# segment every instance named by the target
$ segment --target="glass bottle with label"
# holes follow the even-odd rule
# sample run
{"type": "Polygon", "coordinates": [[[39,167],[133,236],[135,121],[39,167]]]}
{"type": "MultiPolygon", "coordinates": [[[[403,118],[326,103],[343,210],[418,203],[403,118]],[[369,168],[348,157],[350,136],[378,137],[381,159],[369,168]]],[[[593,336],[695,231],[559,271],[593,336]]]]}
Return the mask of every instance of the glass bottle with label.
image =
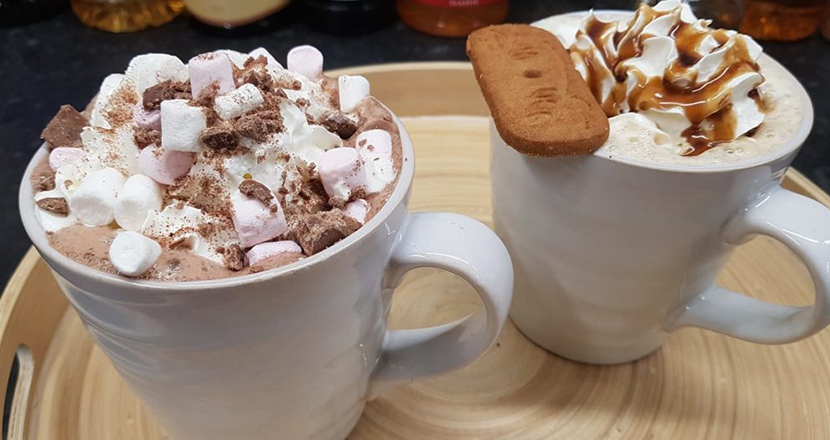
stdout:
{"type": "Polygon", "coordinates": [[[508,10],[508,0],[397,0],[397,6],[400,17],[406,24],[415,29],[433,35],[456,37],[462,37],[479,28],[489,25],[503,22],[506,18],[508,10]]]}

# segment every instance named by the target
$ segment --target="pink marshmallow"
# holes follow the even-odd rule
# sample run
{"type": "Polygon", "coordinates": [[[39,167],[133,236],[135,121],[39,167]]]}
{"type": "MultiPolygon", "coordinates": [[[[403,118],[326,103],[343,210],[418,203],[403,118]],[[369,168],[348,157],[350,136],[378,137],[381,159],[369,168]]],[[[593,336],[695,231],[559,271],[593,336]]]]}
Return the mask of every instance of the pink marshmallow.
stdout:
{"type": "Polygon", "coordinates": [[[50,168],[54,171],[63,166],[74,162],[84,157],[86,153],[81,148],[67,147],[58,147],[51,151],[48,159],[50,168]]]}
{"type": "Polygon", "coordinates": [[[140,172],[161,184],[170,185],[175,183],[177,179],[187,174],[195,161],[195,157],[193,153],[165,149],[151,144],[139,152],[138,165],[140,172]]]}
{"type": "Polygon", "coordinates": [[[344,214],[354,219],[362,224],[364,223],[370,207],[369,203],[363,199],[357,199],[345,205],[342,210],[344,214]]]}
{"type": "Polygon", "coordinates": [[[236,88],[233,76],[233,71],[232,64],[227,55],[219,53],[206,53],[193,58],[189,62],[188,67],[193,98],[198,98],[202,91],[215,82],[218,84],[218,94],[223,94],[231,91],[236,88]]]}
{"type": "Polygon", "coordinates": [[[302,250],[298,244],[293,241],[285,240],[286,241],[267,242],[256,245],[246,253],[250,265],[254,265],[267,259],[274,256],[285,253],[302,254],[302,250]]]}
{"type": "Polygon", "coordinates": [[[367,183],[366,176],[359,154],[354,148],[343,147],[328,150],[322,155],[318,165],[319,174],[326,192],[331,197],[345,201],[349,200],[354,191],[365,188],[367,183]]]}
{"type": "Polygon", "coordinates": [[[323,54],[313,46],[307,45],[298,46],[290,50],[287,56],[287,70],[300,74],[313,81],[317,81],[323,77],[322,73],[323,69],[323,54]]]}
{"type": "Polygon", "coordinates": [[[156,110],[148,111],[143,107],[142,103],[138,103],[134,108],[133,115],[133,120],[137,126],[143,128],[161,130],[161,114],[160,110],[156,110]]]}
{"type": "Polygon", "coordinates": [[[356,140],[356,147],[364,161],[370,160],[375,157],[383,157],[390,158],[392,154],[392,142],[391,135],[387,131],[379,129],[372,129],[360,133],[356,140]]]}
{"type": "Polygon", "coordinates": [[[248,248],[267,241],[288,231],[288,226],[283,211],[277,203],[278,210],[274,212],[258,200],[246,197],[240,193],[235,193],[232,198],[233,212],[233,222],[242,248],[248,248]]]}

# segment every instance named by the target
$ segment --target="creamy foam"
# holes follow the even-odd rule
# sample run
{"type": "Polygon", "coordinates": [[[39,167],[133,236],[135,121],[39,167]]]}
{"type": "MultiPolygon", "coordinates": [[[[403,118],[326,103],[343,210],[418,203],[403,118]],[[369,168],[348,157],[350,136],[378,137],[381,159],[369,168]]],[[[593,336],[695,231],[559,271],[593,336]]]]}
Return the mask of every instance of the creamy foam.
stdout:
{"type": "MultiPolygon", "coordinates": [[[[757,87],[767,106],[763,121],[750,136],[745,135],[733,140],[719,143],[714,147],[696,156],[684,156],[691,146],[686,140],[666,140],[671,137],[661,130],[632,120],[626,114],[610,118],[611,133],[607,142],[595,154],[612,157],[616,156],[639,161],[665,165],[703,167],[733,164],[769,154],[782,146],[794,136],[804,115],[803,106],[799,99],[799,85],[785,69],[767,58],[762,57],[757,61],[765,81],[757,87]]],[[[579,27],[585,18],[581,13],[551,17],[536,23],[538,27],[548,30],[561,27],[579,27]]],[[[632,13],[595,11],[597,18],[604,21],[627,21],[632,13]]]]}

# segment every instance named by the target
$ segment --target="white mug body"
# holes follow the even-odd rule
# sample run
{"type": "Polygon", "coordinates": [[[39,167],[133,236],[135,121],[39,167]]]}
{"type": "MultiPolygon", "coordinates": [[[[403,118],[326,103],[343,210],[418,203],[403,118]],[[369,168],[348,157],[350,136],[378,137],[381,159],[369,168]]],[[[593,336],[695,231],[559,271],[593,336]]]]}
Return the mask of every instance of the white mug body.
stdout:
{"type": "MultiPolygon", "coordinates": [[[[491,123],[491,169],[494,227],[512,254],[517,284],[510,316],[520,330],[539,345],[566,358],[587,363],[611,364],[637,360],[661,346],[670,331],[687,325],[706,328],[755,342],[784,343],[808,336],[830,323],[830,309],[825,302],[830,279],[824,269],[830,260],[830,214],[817,203],[782,189],[779,184],[812,127],[813,115],[809,97],[799,85],[798,98],[803,105],[803,116],[792,139],[771,154],[731,165],[687,167],[642,162],[613,156],[602,151],[584,156],[534,157],[520,154],[503,141],[491,123]],[[815,306],[803,308],[777,307],[718,287],[714,280],[735,247],[758,232],[780,239],[802,257],[813,275],[817,293],[815,306]]],[[[783,68],[766,55],[762,55],[761,64],[783,68]]]]}
{"type": "MultiPolygon", "coordinates": [[[[402,124],[395,118],[401,133],[404,159],[397,186],[382,210],[357,232],[318,254],[283,267],[251,275],[207,281],[179,282],[136,281],[99,272],[65,257],[51,247],[35,215],[29,179],[25,176],[20,195],[21,215],[30,238],[53,271],[61,287],[91,335],[141,401],[149,408],[165,429],[177,440],[249,440],[269,438],[337,440],[345,438],[357,421],[367,400],[385,383],[409,380],[457,368],[477,358],[496,338],[507,316],[512,288],[512,270],[507,252],[492,231],[474,220],[454,214],[409,214],[407,208],[414,170],[412,143],[402,124]],[[407,270],[424,265],[444,268],[472,280],[484,303],[483,310],[469,319],[444,326],[440,335],[434,328],[397,332],[386,329],[392,291],[407,270]],[[420,254],[421,250],[456,257],[450,264],[420,254]],[[494,274],[480,277],[473,266],[485,267],[494,274]],[[460,248],[456,250],[442,248],[444,242],[460,248]],[[430,343],[445,347],[432,350],[430,343]],[[482,256],[467,254],[468,248],[482,256]],[[469,241],[480,245],[460,246],[469,241]],[[467,338],[456,342],[459,333],[467,338]]],[[[44,147],[33,159],[26,174],[47,154],[44,147]]]]}

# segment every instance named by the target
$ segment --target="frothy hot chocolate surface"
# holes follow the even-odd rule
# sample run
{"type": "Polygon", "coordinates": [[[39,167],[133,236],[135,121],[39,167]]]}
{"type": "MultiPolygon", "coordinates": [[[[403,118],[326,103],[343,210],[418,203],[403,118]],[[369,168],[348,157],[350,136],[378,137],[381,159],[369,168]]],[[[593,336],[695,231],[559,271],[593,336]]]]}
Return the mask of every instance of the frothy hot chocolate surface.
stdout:
{"type": "Polygon", "coordinates": [[[577,69],[589,85],[609,118],[611,136],[596,154],[621,157],[657,164],[702,167],[732,164],[765,155],[784,145],[794,135],[803,116],[803,106],[799,100],[798,85],[783,68],[760,57],[761,47],[749,37],[732,31],[711,28],[709,20],[698,20],[686,5],[674,0],[665,0],[653,8],[642,4],[635,13],[598,11],[585,15],[561,15],[542,20],[534,25],[554,33],[568,50],[577,69]]]}
{"type": "Polygon", "coordinates": [[[402,161],[400,134],[388,110],[370,96],[370,84],[360,76],[329,78],[322,75],[323,55],[313,47],[302,46],[290,51],[285,68],[263,48],[246,54],[226,50],[202,54],[185,63],[171,55],[151,54],[134,57],[124,74],[108,75],[90,108],[82,114],[65,105],[41,135],[50,151],[48,162],[38,164],[30,177],[35,193],[36,211],[53,247],[70,258],[104,272],[144,279],[171,281],[210,279],[256,272],[287,264],[323,251],[359,229],[381,209],[396,184],[402,161]]]}

